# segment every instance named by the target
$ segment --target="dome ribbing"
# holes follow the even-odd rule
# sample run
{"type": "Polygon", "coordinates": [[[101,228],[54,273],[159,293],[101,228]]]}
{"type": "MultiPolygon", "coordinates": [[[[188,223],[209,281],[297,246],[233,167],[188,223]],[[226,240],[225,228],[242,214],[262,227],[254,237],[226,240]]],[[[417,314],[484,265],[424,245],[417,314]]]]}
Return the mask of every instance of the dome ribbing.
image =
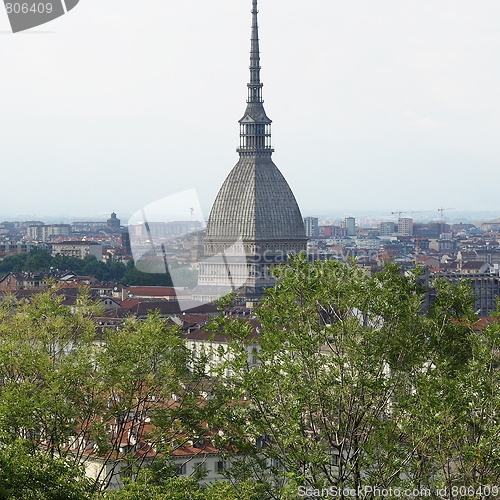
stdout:
{"type": "Polygon", "coordinates": [[[233,242],[240,238],[244,241],[266,242],[298,240],[306,240],[302,216],[294,196],[284,177],[273,162],[270,156],[242,156],[228,176],[222,186],[213,205],[208,221],[206,240],[213,242],[233,242]]]}

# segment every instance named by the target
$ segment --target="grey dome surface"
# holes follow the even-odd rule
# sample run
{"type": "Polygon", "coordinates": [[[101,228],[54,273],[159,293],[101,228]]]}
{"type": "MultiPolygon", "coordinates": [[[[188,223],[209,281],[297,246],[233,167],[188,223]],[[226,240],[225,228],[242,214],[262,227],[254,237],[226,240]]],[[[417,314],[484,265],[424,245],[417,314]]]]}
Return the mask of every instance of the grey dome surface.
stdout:
{"type": "Polygon", "coordinates": [[[301,213],[291,189],[283,176],[271,159],[270,155],[251,155],[241,157],[224,182],[215,200],[208,220],[206,240],[216,242],[233,242],[240,238],[244,241],[255,241],[265,242],[289,240],[307,240],[301,213]]]}

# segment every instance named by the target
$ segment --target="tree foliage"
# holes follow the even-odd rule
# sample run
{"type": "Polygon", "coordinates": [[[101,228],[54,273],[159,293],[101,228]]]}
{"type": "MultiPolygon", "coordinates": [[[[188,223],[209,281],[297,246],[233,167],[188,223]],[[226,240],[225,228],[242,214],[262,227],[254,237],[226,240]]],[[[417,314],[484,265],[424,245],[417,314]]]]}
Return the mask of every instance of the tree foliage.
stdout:
{"type": "Polygon", "coordinates": [[[90,275],[94,276],[101,281],[119,281],[123,276],[125,272],[125,265],[120,262],[110,261],[105,263],[90,255],[80,259],[73,257],[65,256],[58,254],[53,258],[48,250],[40,248],[33,248],[29,253],[23,254],[18,254],[6,256],[0,263],[0,274],[11,272],[47,272],[56,270],[63,271],[71,271],[79,275],[90,275]]]}
{"type": "Polygon", "coordinates": [[[436,297],[430,305],[418,270],[404,276],[395,264],[372,276],[355,266],[330,261],[311,263],[299,256],[275,270],[277,281],[255,313],[260,323],[258,350],[249,352],[256,339],[251,322],[222,315],[213,320],[212,332],[228,335],[229,343],[220,346],[217,364],[208,356],[194,356],[176,329],[153,313],[144,321],[128,319],[123,329],[97,333],[93,316],[99,312],[87,296],[81,295],[73,308],[66,308],[52,289],[26,302],[7,296],[0,304],[0,498],[70,498],[179,499],[296,499],[299,486],[339,489],[341,499],[345,488],[363,491],[363,487],[439,487],[495,485],[500,481],[499,360],[500,323],[494,323],[478,332],[469,285],[454,286],[439,280],[435,283],[436,297]],[[226,481],[204,484],[202,474],[181,478],[169,457],[188,440],[208,438],[215,443],[228,467],[224,471],[226,481]],[[94,454],[101,465],[90,482],[82,477],[82,468],[94,454]],[[124,486],[120,491],[104,491],[119,474],[124,486]],[[128,447],[138,435],[144,440],[140,453],[128,447]]]}
{"type": "Polygon", "coordinates": [[[134,479],[126,481],[123,490],[106,492],[103,498],[115,500],[143,500],[146,491],[149,499],[157,500],[261,500],[266,497],[263,488],[255,480],[246,480],[235,485],[225,481],[215,481],[209,484],[199,484],[200,477],[177,477],[176,470],[168,460],[160,460],[149,466],[142,468],[134,479]]]}
{"type": "Polygon", "coordinates": [[[129,261],[126,266],[126,270],[121,280],[122,283],[128,286],[172,286],[172,281],[170,275],[167,271],[165,273],[149,272],[145,272],[138,270],[135,266],[133,261],[129,261]]]}
{"type": "MultiPolygon", "coordinates": [[[[64,462],[70,471],[96,457],[98,466],[94,465],[94,482],[87,492],[96,492],[110,484],[119,484],[119,477],[132,477],[149,460],[160,454],[168,453],[194,435],[203,437],[205,431],[199,424],[205,420],[204,409],[200,404],[205,376],[204,371],[195,369],[196,363],[176,330],[155,314],[142,321],[130,319],[121,331],[112,330],[98,337],[93,316],[100,312],[86,295],[81,295],[72,310],[63,305],[61,297],[51,289],[34,296],[31,302],[19,301],[12,296],[0,301],[0,449],[10,450],[21,438],[27,459],[36,469],[52,460],[64,462]],[[130,452],[127,443],[133,444],[139,438],[145,439],[140,453],[130,452]]],[[[9,480],[0,474],[0,488],[11,488],[9,480]]],[[[63,470],[54,462],[54,470],[63,470]]]]}
{"type": "Polygon", "coordinates": [[[70,465],[63,459],[55,459],[42,453],[35,453],[25,440],[18,440],[0,448],[0,498],[4,499],[29,500],[33,499],[42,500],[80,500],[88,497],[90,482],[84,475],[83,468],[70,465]]]}
{"type": "Polygon", "coordinates": [[[247,357],[244,326],[238,320],[220,319],[216,328],[226,331],[234,331],[229,360],[221,369],[218,395],[222,409],[215,427],[224,429],[218,444],[232,457],[233,465],[228,474],[235,481],[254,476],[266,487],[266,498],[295,498],[300,484],[316,488],[352,488],[357,491],[366,487],[409,487],[496,484],[500,470],[497,453],[500,437],[495,408],[499,407],[498,370],[494,368],[497,355],[498,326],[480,335],[475,332],[471,293],[466,283],[456,287],[444,282],[437,282],[437,299],[425,315],[422,309],[426,296],[417,271],[404,277],[397,266],[389,265],[380,273],[370,276],[355,266],[330,261],[308,264],[304,257],[297,257],[286,266],[275,269],[278,283],[269,293],[257,313],[262,325],[256,367],[249,366],[247,357]],[[222,371],[234,373],[229,379],[222,380],[222,371]]]}

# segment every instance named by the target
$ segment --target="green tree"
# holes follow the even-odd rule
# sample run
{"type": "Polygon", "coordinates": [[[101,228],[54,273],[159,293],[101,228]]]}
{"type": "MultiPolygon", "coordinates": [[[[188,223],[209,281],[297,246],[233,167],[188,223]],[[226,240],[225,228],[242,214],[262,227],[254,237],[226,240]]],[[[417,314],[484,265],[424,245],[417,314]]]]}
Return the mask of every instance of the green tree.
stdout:
{"type": "Polygon", "coordinates": [[[85,477],[82,469],[68,464],[62,459],[54,459],[42,453],[33,453],[26,441],[18,440],[0,448],[0,498],[22,500],[34,499],[41,500],[84,500],[89,498],[90,481],[85,477]]]}
{"type": "MultiPolygon", "coordinates": [[[[27,475],[33,466],[33,474],[43,475],[44,467],[47,472],[61,470],[62,464],[75,466],[80,463],[81,453],[71,445],[81,435],[93,435],[92,423],[96,421],[105,401],[102,396],[104,387],[99,382],[99,374],[94,362],[96,349],[95,338],[95,327],[92,315],[98,311],[85,295],[80,296],[76,307],[71,310],[62,304],[62,298],[51,289],[33,297],[31,302],[19,301],[12,297],[6,297],[0,304],[0,414],[0,448],[7,450],[16,450],[20,439],[28,470],[22,473],[27,475]]],[[[69,467],[69,479],[76,469],[69,467]]]]}
{"type": "Polygon", "coordinates": [[[146,491],[149,498],[157,500],[261,500],[265,497],[265,493],[261,486],[255,481],[249,480],[240,482],[236,485],[226,482],[217,481],[203,486],[199,481],[200,477],[176,477],[176,467],[167,459],[159,459],[151,465],[142,468],[133,480],[126,480],[123,490],[106,492],[103,496],[107,499],[120,500],[143,500],[146,491]]]}
{"type": "Polygon", "coordinates": [[[34,248],[28,255],[24,265],[23,270],[29,272],[46,272],[50,270],[52,258],[49,251],[45,249],[34,248]]]}
{"type": "Polygon", "coordinates": [[[106,272],[105,279],[108,281],[117,281],[117,282],[121,280],[124,274],[126,269],[125,265],[121,262],[114,261],[110,261],[106,263],[106,272]]]}
{"type": "Polygon", "coordinates": [[[135,266],[133,261],[128,261],[125,272],[121,280],[122,283],[128,286],[172,286],[172,281],[170,276],[167,272],[160,274],[139,271],[135,266]]]}
{"type": "Polygon", "coordinates": [[[51,267],[55,269],[71,271],[79,275],[89,275],[94,276],[100,281],[121,281],[126,269],[124,264],[120,262],[110,261],[105,263],[99,260],[94,256],[90,255],[81,259],[65,256],[58,254],[52,260],[51,267]]]}
{"type": "Polygon", "coordinates": [[[207,430],[204,424],[210,411],[209,406],[204,404],[207,376],[181,337],[177,328],[170,326],[156,314],[152,312],[144,322],[130,318],[121,331],[111,331],[105,335],[103,346],[96,359],[107,393],[107,407],[101,416],[104,427],[113,428],[113,435],[107,446],[103,443],[100,447],[100,455],[103,462],[104,485],[113,480],[113,475],[119,474],[123,478],[133,478],[142,467],[157,458],[166,457],[192,439],[201,440],[206,437],[207,430]],[[128,442],[135,445],[131,436],[137,436],[150,452],[146,454],[135,454],[135,449],[124,449],[121,443],[128,442]],[[112,464],[112,468],[105,471],[104,464],[112,464]]]}
{"type": "Polygon", "coordinates": [[[87,256],[82,259],[65,256],[59,254],[54,257],[46,249],[34,248],[27,254],[22,254],[10,255],[4,258],[0,263],[0,273],[17,272],[47,272],[52,269],[62,271],[71,271],[79,275],[89,275],[94,276],[101,281],[120,281],[124,276],[126,269],[124,264],[120,262],[110,261],[106,263],[98,260],[95,256],[87,256]]]}
{"type": "Polygon", "coordinates": [[[27,257],[27,254],[17,254],[13,255],[9,255],[4,258],[0,263],[0,273],[19,272],[23,271],[24,269],[27,257]]]}
{"type": "Polygon", "coordinates": [[[471,487],[476,490],[485,485],[498,484],[500,477],[500,424],[497,418],[497,413],[500,406],[500,360],[498,348],[500,339],[500,328],[498,323],[493,323],[480,333],[474,330],[476,319],[473,310],[473,301],[468,283],[464,282],[455,287],[440,279],[436,284],[438,295],[429,315],[427,364],[415,377],[413,393],[401,404],[401,408],[409,417],[405,423],[408,445],[415,450],[410,463],[415,485],[429,483],[429,477],[434,478],[437,487],[447,487],[449,492],[454,487],[471,487]]]}
{"type": "Polygon", "coordinates": [[[200,403],[207,378],[204,371],[198,368],[178,331],[156,315],[152,315],[145,321],[128,320],[123,330],[106,332],[103,338],[98,337],[93,316],[100,312],[86,295],[82,295],[71,309],[62,304],[62,298],[52,289],[33,297],[31,302],[18,301],[13,297],[7,297],[0,304],[0,438],[0,448],[12,446],[21,439],[33,462],[40,457],[47,462],[62,459],[69,465],[78,466],[86,463],[94,457],[102,467],[96,471],[91,491],[97,492],[120,476],[133,476],[155,453],[166,456],[193,436],[203,439],[206,429],[200,424],[206,420],[206,408],[200,403]],[[130,448],[140,438],[150,451],[146,454],[137,454],[130,448]]]}
{"type": "MultiPolygon", "coordinates": [[[[470,289],[466,282],[456,287],[439,280],[435,283],[437,297],[427,312],[423,310],[425,294],[418,271],[405,275],[393,264],[371,277],[353,264],[320,261],[310,264],[301,255],[275,270],[277,282],[256,312],[261,324],[258,350],[251,352],[255,337],[251,322],[220,316],[213,321],[213,331],[230,337],[229,345],[218,347],[221,362],[212,366],[209,354],[193,355],[177,330],[153,313],[144,321],[128,318],[123,329],[97,334],[93,316],[100,312],[84,293],[70,310],[52,288],[33,297],[30,303],[6,296],[0,306],[0,498],[79,498],[80,493],[108,498],[201,499],[251,499],[296,498],[299,486],[353,488],[368,486],[443,487],[494,485],[500,480],[499,361],[500,324],[494,323],[478,334],[470,289]],[[198,477],[178,478],[169,457],[188,440],[211,438],[221,451],[228,481],[201,485],[198,477]],[[81,467],[93,456],[99,459],[102,474],[89,483],[83,479],[81,467]],[[123,491],[101,492],[118,474],[125,482],[123,491]],[[134,438],[142,438],[148,453],[135,453],[134,438]]],[[[96,265],[92,258],[83,265],[96,265]]]]}
{"type": "Polygon", "coordinates": [[[62,271],[71,271],[77,274],[83,274],[84,260],[59,254],[58,254],[53,257],[51,266],[55,269],[62,271]]]}
{"type": "Polygon", "coordinates": [[[471,448],[471,425],[478,425],[478,417],[472,418],[473,393],[483,394],[490,390],[490,403],[481,415],[484,428],[482,432],[490,441],[483,440],[482,469],[498,472],[498,465],[492,457],[498,443],[494,405],[498,400],[498,389],[493,388],[493,370],[488,371],[490,379],[472,375],[482,366],[492,366],[492,348],[498,340],[498,331],[492,334],[487,344],[474,333],[470,290],[466,284],[454,287],[446,283],[437,283],[438,298],[429,312],[423,315],[424,292],[417,272],[403,276],[397,266],[389,265],[380,273],[369,276],[355,266],[330,261],[308,264],[304,257],[297,257],[275,271],[277,282],[256,313],[262,324],[255,367],[249,363],[248,348],[251,331],[243,321],[219,318],[214,327],[231,335],[228,360],[221,368],[215,393],[221,408],[215,427],[223,429],[217,442],[233,463],[227,474],[236,482],[253,476],[266,486],[266,498],[296,498],[298,486],[352,488],[452,484],[478,468],[479,463],[464,458],[478,455],[477,445],[471,448]],[[463,473],[450,473],[463,461],[463,473]],[[222,377],[228,370],[234,374],[228,378],[222,377]]]}

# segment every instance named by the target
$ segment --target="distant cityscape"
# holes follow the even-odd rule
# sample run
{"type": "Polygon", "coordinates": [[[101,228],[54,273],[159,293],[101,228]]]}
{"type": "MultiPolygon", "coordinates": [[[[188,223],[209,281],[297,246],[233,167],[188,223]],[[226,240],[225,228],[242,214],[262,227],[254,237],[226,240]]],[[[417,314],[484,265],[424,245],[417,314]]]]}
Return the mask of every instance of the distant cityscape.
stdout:
{"type": "MultiPolygon", "coordinates": [[[[500,218],[476,224],[445,222],[444,209],[442,219],[423,223],[396,211],[394,219],[365,226],[353,216],[335,221],[318,217],[304,217],[304,226],[307,237],[307,252],[310,259],[332,259],[341,260],[354,259],[358,265],[371,274],[381,270],[385,262],[398,262],[404,270],[421,265],[430,280],[439,276],[447,277],[452,282],[467,278],[474,292],[477,314],[484,317],[495,311],[497,299],[500,295],[500,218]]],[[[76,221],[65,224],[46,224],[42,221],[4,222],[0,223],[0,259],[13,255],[27,254],[34,249],[43,249],[51,254],[80,259],[92,256],[105,263],[118,262],[125,264],[134,260],[130,241],[149,247],[152,240],[153,246],[165,248],[170,266],[187,266],[191,272],[197,274],[204,253],[201,245],[205,232],[200,221],[180,221],[151,223],[147,225],[123,226],[116,214],[112,213],[105,221],[76,221]],[[198,236],[194,239],[188,237],[193,234],[198,236]]],[[[0,278],[0,291],[17,291],[46,286],[46,278],[32,279],[33,273],[27,273],[23,279],[23,273],[16,273],[16,280],[6,272],[0,278]]],[[[196,281],[191,280],[191,286],[178,287],[177,294],[184,299],[194,299],[189,293],[196,281]]],[[[102,293],[116,299],[124,297],[120,294],[102,293]]],[[[86,277],[87,283],[97,283],[96,277],[86,277]]],[[[85,282],[74,276],[73,281],[85,282]]],[[[118,288],[118,282],[108,289],[118,288]]],[[[108,304],[116,307],[118,302],[108,304]]]]}
{"type": "MultiPolygon", "coordinates": [[[[81,361],[85,387],[78,396],[80,415],[71,411],[62,431],[45,423],[31,407],[31,400],[19,403],[16,390],[27,382],[30,396],[67,373],[54,367],[54,373],[36,387],[35,353],[19,369],[16,349],[8,344],[2,355],[14,364],[0,379],[0,389],[13,391],[3,411],[16,406],[26,408],[26,424],[2,417],[1,435],[8,428],[13,435],[52,452],[52,457],[71,457],[94,483],[96,490],[126,488],[141,469],[166,456],[171,475],[191,478],[207,487],[230,478],[230,466],[253,456],[258,459],[236,470],[236,477],[281,488],[288,498],[303,483],[318,486],[317,477],[325,476],[327,485],[360,483],[372,469],[389,470],[391,485],[396,477],[404,484],[423,484],[420,474],[433,459],[424,447],[435,438],[445,477],[469,455],[499,467],[494,440],[490,459],[483,448],[475,450],[468,441],[459,451],[441,455],[441,428],[454,425],[447,408],[433,425],[447,391],[440,381],[460,380],[454,351],[460,347],[461,309],[445,314],[442,322],[432,316],[431,304],[440,302],[436,277],[457,284],[466,279],[474,295],[473,332],[487,329],[500,296],[500,218],[488,213],[460,213],[450,206],[427,211],[396,210],[386,213],[303,216],[290,186],[272,160],[271,121],[263,106],[257,13],[257,0],[253,0],[249,80],[245,112],[239,122],[238,160],[219,189],[205,225],[190,207],[191,219],[148,219],[144,208],[134,223],[126,223],[114,212],[100,220],[69,220],[68,214],[58,220],[6,220],[0,224],[0,299],[4,321],[28,325],[28,347],[46,345],[35,336],[55,334],[67,323],[80,321],[90,333],[88,350],[77,352],[83,335],[77,327],[63,343],[56,338],[49,346],[55,358],[69,359],[68,366],[81,361]],[[295,254],[302,269],[320,269],[318,281],[308,281],[295,271],[293,286],[280,288],[275,269],[288,263],[295,254]],[[419,267],[410,289],[409,279],[398,299],[404,302],[423,297],[395,314],[391,309],[396,293],[384,271],[389,263],[399,264],[390,280],[398,280],[407,272],[419,267]],[[425,396],[438,387],[441,395],[423,400],[424,416],[412,421],[416,392],[424,376],[444,373],[435,386],[423,384],[425,396]],[[421,336],[408,343],[406,328],[430,311],[431,319],[417,331],[421,336]],[[428,325],[450,330],[448,344],[430,339],[428,325]],[[383,305],[343,299],[352,279],[352,294],[364,298],[372,293],[383,305]],[[398,466],[391,470],[395,447],[384,449],[386,439],[405,450],[398,466]],[[111,375],[95,390],[86,382],[108,370],[111,375]],[[58,313],[45,331],[39,328],[53,310],[58,313]],[[375,445],[364,438],[372,427],[377,429],[375,445]],[[249,420],[264,408],[264,420],[249,420]],[[381,462],[362,462],[371,453],[381,462]],[[347,410],[346,425],[335,425],[347,410]],[[263,393],[275,381],[281,388],[263,393]],[[439,360],[435,363],[420,352],[428,352],[439,360]],[[350,262],[347,267],[322,261],[350,262]],[[404,355],[413,349],[416,354],[409,361],[404,355]],[[415,427],[413,421],[426,423],[422,430],[415,427]],[[292,392],[298,381],[305,390],[292,392]],[[167,326],[174,333],[167,344],[167,326]],[[414,363],[413,373],[407,372],[408,362],[414,363]],[[329,398],[337,389],[341,399],[329,398]],[[327,291],[315,295],[321,284],[327,291]],[[325,385],[310,386],[314,379],[325,385]],[[341,285],[331,293],[330,284],[341,285]],[[297,455],[301,445],[308,452],[297,455]],[[385,350],[398,334],[398,341],[385,350]]],[[[467,429],[489,425],[494,430],[483,433],[488,439],[497,431],[498,399],[490,403],[491,425],[482,416],[458,421],[467,429]]],[[[46,414],[59,419],[59,406],[52,410],[53,395],[67,403],[55,385],[46,414]]],[[[16,346],[16,331],[8,322],[4,332],[16,346]]],[[[443,471],[429,468],[429,476],[434,482],[443,471]]],[[[489,382],[476,391],[482,398],[489,392],[489,382]]],[[[461,419],[469,405],[456,405],[461,419]]],[[[462,393],[470,381],[456,385],[462,393]]],[[[251,498],[283,498],[281,494],[251,498]]]]}

